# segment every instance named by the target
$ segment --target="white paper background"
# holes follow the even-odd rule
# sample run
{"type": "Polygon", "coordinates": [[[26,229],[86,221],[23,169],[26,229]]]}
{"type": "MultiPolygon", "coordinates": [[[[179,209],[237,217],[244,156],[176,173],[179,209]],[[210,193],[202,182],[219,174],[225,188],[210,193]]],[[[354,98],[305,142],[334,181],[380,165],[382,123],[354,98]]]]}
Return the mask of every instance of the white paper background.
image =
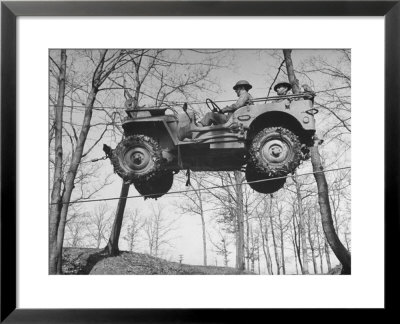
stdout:
{"type": "Polygon", "coordinates": [[[100,18],[38,18],[18,17],[18,214],[18,308],[79,308],[218,307],[231,308],[310,307],[383,307],[384,281],[383,231],[384,217],[383,201],[384,139],[384,18],[277,18],[271,17],[249,18],[100,18]],[[48,140],[48,48],[96,48],[339,48],[352,48],[352,276],[48,276],[48,140]],[[371,148],[374,152],[374,158],[368,158],[371,148]]]}

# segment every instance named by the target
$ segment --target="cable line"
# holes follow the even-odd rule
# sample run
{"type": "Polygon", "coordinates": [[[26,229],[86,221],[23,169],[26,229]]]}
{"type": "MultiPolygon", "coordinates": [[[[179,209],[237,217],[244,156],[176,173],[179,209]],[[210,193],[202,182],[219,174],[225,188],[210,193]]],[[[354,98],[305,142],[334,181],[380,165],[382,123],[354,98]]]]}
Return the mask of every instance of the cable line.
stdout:
{"type": "MultiPolygon", "coordinates": [[[[104,106],[102,107],[92,107],[93,110],[99,110],[110,109],[123,110],[127,109],[124,107],[108,106],[104,106]]],[[[314,91],[314,94],[327,92],[336,90],[347,89],[351,87],[349,86],[342,86],[344,87],[340,87],[328,89],[324,90],[314,91]]],[[[162,104],[161,106],[157,107],[142,107],[145,108],[160,108],[164,106],[171,105],[182,105],[186,102],[170,102],[167,104],[162,104]]],[[[236,98],[231,100],[219,100],[213,101],[216,103],[221,103],[236,102],[236,98]]],[[[72,108],[87,109],[85,108],[87,107],[83,106],[64,105],[62,106],[68,108],[72,108]]],[[[189,102],[188,104],[192,105],[196,105],[205,104],[205,102],[189,102]]],[[[267,98],[254,98],[257,99],[265,100],[267,98]]],[[[57,105],[51,104],[48,106],[54,107],[57,105]]],[[[296,96],[300,96],[303,94],[307,94],[305,93],[301,93],[296,96]]],[[[276,98],[276,96],[274,97],[270,97],[267,99],[271,99],[276,98]]],[[[282,96],[278,97],[281,98],[282,96]]]]}
{"type": "MultiPolygon", "coordinates": [[[[258,180],[247,182],[243,182],[239,184],[231,184],[225,185],[215,186],[204,188],[185,190],[177,191],[173,191],[165,193],[158,193],[143,195],[139,195],[124,197],[114,197],[98,199],[84,199],[80,201],[68,202],[59,202],[62,204],[73,204],[91,202],[106,201],[124,199],[137,198],[144,197],[149,197],[156,196],[161,194],[166,195],[170,195],[174,194],[191,192],[208,190],[213,189],[222,188],[240,185],[244,185],[246,184],[263,182],[286,178],[291,175],[286,176],[278,177],[267,179],[258,180]]],[[[299,174],[296,176],[301,176],[313,174],[318,173],[323,173],[352,168],[349,166],[343,167],[334,169],[324,170],[299,174]]],[[[55,205],[59,203],[51,203],[48,205],[55,205]]]]}

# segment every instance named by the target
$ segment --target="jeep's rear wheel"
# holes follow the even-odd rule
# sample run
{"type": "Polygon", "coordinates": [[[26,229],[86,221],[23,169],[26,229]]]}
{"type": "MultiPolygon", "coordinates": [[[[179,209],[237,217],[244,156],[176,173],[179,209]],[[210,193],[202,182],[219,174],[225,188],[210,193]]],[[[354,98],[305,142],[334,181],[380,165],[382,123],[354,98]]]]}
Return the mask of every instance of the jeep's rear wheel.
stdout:
{"type": "Polygon", "coordinates": [[[135,180],[146,180],[156,173],[160,171],[162,163],[162,152],[157,142],[153,138],[143,135],[132,135],[134,136],[129,136],[121,141],[116,148],[111,159],[114,166],[115,171],[124,181],[132,183],[135,180]]]}
{"type": "Polygon", "coordinates": [[[286,182],[286,178],[281,178],[275,179],[263,173],[258,172],[254,166],[249,163],[246,167],[246,179],[250,187],[254,190],[260,193],[266,194],[270,194],[275,192],[282,188],[286,182]]]}
{"type": "Polygon", "coordinates": [[[250,162],[259,173],[263,173],[267,176],[283,176],[294,171],[300,163],[301,157],[301,147],[298,136],[286,128],[278,127],[272,127],[261,130],[254,138],[251,143],[249,151],[250,157],[250,162]]]}
{"type": "Polygon", "coordinates": [[[150,198],[156,199],[162,196],[168,192],[171,188],[173,183],[173,171],[163,171],[154,175],[146,180],[142,180],[138,179],[133,181],[133,183],[136,189],[145,199],[150,198]]]}

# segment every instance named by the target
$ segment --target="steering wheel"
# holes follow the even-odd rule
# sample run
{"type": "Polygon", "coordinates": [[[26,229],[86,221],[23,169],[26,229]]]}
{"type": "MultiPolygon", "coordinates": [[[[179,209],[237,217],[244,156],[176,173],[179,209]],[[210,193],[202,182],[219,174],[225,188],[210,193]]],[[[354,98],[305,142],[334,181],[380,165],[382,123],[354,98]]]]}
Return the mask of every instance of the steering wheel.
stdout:
{"type": "Polygon", "coordinates": [[[207,98],[206,101],[207,107],[213,112],[217,112],[223,114],[223,112],[221,108],[213,101],[211,99],[207,98]]]}

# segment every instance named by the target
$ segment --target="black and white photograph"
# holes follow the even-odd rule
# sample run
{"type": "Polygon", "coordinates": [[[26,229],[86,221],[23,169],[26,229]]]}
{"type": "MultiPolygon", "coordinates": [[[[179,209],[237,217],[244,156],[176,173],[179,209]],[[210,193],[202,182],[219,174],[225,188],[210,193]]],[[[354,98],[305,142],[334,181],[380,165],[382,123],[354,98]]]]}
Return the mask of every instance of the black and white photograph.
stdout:
{"type": "Polygon", "coordinates": [[[50,48],[49,52],[48,163],[48,197],[49,201],[48,228],[48,275],[59,275],[351,275],[352,226],[351,203],[351,62],[352,54],[349,48],[315,49],[220,49],[180,48],[174,49],[140,48],[114,49],[50,48]]]}
{"type": "Polygon", "coordinates": [[[399,1],[249,1],[25,1],[7,0],[1,4],[1,235],[0,250],[1,293],[0,321],[7,323],[122,323],[143,322],[226,323],[267,317],[271,311],[306,310],[397,309],[393,291],[396,286],[394,240],[398,237],[399,67],[399,1]]]}

